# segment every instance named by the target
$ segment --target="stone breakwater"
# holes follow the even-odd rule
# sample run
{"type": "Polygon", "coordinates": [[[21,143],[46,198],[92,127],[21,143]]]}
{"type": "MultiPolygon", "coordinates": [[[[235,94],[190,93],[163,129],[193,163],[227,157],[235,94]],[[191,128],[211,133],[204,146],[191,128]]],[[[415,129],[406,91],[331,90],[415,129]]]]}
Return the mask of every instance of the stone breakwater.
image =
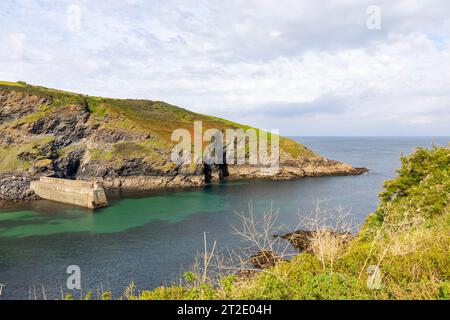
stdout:
{"type": "Polygon", "coordinates": [[[30,187],[39,197],[49,200],[70,204],[93,209],[107,206],[108,204],[105,192],[102,186],[96,182],[90,182],[75,180],[60,179],[47,177],[41,177],[40,180],[31,182],[30,187]]]}

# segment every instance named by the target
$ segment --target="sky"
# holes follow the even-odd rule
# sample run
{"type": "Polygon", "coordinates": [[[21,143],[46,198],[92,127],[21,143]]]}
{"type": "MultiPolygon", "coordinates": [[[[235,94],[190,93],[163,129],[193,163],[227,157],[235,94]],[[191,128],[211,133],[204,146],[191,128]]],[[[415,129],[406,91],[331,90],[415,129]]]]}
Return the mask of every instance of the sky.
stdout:
{"type": "Polygon", "coordinates": [[[201,0],[165,1],[143,0],[72,0],[0,0],[0,80],[18,81],[98,96],[160,100],[195,111],[221,117],[266,129],[279,129],[281,134],[293,136],[388,136],[407,135],[450,136],[450,2],[446,0],[339,0],[308,1],[292,0],[201,0]]]}

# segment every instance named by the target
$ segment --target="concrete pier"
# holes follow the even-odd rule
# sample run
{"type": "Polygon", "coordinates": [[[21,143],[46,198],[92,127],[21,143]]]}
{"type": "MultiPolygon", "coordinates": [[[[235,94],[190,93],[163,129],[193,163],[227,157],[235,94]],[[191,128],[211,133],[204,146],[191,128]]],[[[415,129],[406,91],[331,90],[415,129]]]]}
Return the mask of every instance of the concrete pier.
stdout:
{"type": "Polygon", "coordinates": [[[96,182],[90,182],[78,180],[71,180],[46,177],[41,177],[39,181],[32,181],[30,187],[39,197],[49,200],[70,204],[93,209],[107,206],[108,204],[105,191],[102,185],[96,182]]]}

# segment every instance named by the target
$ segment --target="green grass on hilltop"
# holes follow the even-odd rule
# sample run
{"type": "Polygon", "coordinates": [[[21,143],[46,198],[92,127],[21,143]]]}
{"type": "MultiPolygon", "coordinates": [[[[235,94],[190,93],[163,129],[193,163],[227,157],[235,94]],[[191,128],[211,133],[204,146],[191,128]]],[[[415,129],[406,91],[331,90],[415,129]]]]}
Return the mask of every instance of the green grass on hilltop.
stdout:
{"type": "MultiPolygon", "coordinates": [[[[202,121],[204,131],[211,128],[224,129],[241,129],[246,130],[251,129],[260,130],[246,125],[211,116],[200,114],[160,101],[128,99],[117,99],[97,97],[73,93],[65,91],[31,85],[24,82],[14,82],[0,81],[0,90],[9,90],[45,98],[51,101],[50,108],[43,106],[44,110],[26,116],[21,119],[16,119],[14,124],[26,123],[31,121],[35,121],[49,112],[55,111],[55,108],[71,105],[84,105],[92,114],[91,120],[100,124],[104,124],[104,119],[108,117],[107,126],[122,129],[133,132],[149,132],[158,139],[172,145],[171,137],[173,130],[181,128],[186,129],[193,134],[193,121],[202,121]]],[[[294,158],[302,157],[312,159],[320,159],[321,157],[297,142],[285,137],[280,137],[280,148],[294,158]]],[[[6,123],[2,126],[11,126],[12,123],[6,123]]]]}
{"type": "Polygon", "coordinates": [[[0,86],[2,86],[9,87],[7,86],[16,87],[23,87],[24,85],[24,83],[22,82],[14,82],[4,81],[0,81],[0,86]]]}

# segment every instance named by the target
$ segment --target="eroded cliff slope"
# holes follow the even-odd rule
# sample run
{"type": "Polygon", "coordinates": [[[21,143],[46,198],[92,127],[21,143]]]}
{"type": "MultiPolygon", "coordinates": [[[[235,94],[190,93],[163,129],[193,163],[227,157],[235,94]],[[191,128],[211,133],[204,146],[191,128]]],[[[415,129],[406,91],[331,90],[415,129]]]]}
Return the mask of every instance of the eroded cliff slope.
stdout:
{"type": "Polygon", "coordinates": [[[290,179],[305,176],[360,174],[366,170],[324,158],[298,143],[285,137],[280,137],[280,171],[269,177],[263,175],[257,166],[245,165],[177,165],[171,161],[171,151],[175,143],[170,140],[173,130],[183,128],[193,132],[193,121],[202,121],[204,129],[213,128],[237,128],[248,129],[249,127],[221,119],[192,112],[160,101],[111,99],[89,96],[35,86],[24,83],[0,82],[0,200],[18,200],[31,199],[35,197],[29,189],[30,181],[41,176],[52,176],[71,179],[101,180],[107,188],[119,188],[133,190],[145,190],[164,187],[197,186],[219,179],[254,178],[290,179]]]}

